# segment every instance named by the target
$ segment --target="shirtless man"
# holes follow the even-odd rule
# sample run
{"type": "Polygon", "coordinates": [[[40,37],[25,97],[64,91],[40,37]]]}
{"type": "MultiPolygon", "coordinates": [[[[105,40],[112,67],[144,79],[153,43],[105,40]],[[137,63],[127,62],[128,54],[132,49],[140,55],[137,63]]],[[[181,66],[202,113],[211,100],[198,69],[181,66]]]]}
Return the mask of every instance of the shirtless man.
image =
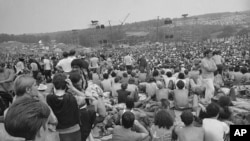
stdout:
{"type": "Polygon", "coordinates": [[[156,99],[157,101],[161,101],[161,99],[168,99],[169,95],[169,94],[171,91],[171,90],[164,88],[163,83],[161,81],[157,81],[157,85],[158,89],[156,92],[156,99]]]}
{"type": "Polygon", "coordinates": [[[185,85],[183,81],[181,80],[179,80],[176,85],[178,87],[173,91],[174,93],[174,101],[175,109],[183,109],[190,108],[189,104],[188,91],[187,89],[184,89],[185,85]]]}
{"type": "Polygon", "coordinates": [[[191,111],[184,111],[181,115],[181,119],[183,123],[184,121],[185,126],[183,127],[176,127],[175,130],[174,130],[178,137],[179,141],[204,141],[205,133],[204,129],[201,127],[197,127],[193,126],[193,113],[192,115],[191,111]]]}
{"type": "MultiPolygon", "coordinates": [[[[104,121],[104,120],[107,115],[105,105],[103,98],[103,91],[101,90],[97,90],[99,91],[94,94],[96,96],[93,96],[97,99],[95,100],[94,100],[92,104],[95,106],[95,110],[97,114],[97,115],[94,125],[95,125],[104,121]]],[[[99,86],[96,85],[95,87],[99,87],[97,88],[100,89],[99,86]]],[[[93,90],[92,93],[93,95],[93,90]]]]}

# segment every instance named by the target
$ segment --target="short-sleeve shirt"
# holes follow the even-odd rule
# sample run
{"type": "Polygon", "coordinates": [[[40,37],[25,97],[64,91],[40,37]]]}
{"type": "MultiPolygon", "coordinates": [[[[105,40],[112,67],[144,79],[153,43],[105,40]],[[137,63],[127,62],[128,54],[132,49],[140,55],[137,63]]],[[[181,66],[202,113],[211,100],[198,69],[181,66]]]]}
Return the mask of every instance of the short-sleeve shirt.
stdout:
{"type": "Polygon", "coordinates": [[[125,65],[132,65],[133,61],[132,57],[128,55],[124,57],[124,59],[125,65]]]}
{"type": "Polygon", "coordinates": [[[203,123],[202,127],[204,128],[205,132],[205,140],[208,141],[224,141],[223,137],[225,136],[223,135],[229,133],[229,126],[227,124],[216,119],[210,119],[208,118],[203,120],[203,123]]]}
{"type": "Polygon", "coordinates": [[[61,60],[60,60],[57,65],[58,66],[62,67],[63,71],[66,72],[71,72],[72,68],[71,69],[71,64],[72,60],[69,58],[65,58],[61,60]]]}
{"type": "Polygon", "coordinates": [[[43,60],[44,66],[44,70],[51,70],[52,63],[49,59],[45,59],[43,60]]]}

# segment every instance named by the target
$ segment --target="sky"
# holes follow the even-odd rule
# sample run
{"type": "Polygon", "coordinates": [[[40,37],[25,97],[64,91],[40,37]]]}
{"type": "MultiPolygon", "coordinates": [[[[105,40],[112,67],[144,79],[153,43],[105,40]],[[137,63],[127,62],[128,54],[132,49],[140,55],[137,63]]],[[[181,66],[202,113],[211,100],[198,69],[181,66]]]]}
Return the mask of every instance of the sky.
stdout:
{"type": "Polygon", "coordinates": [[[209,13],[224,12],[233,12],[250,10],[250,0],[0,0],[0,33],[14,34],[35,33],[43,33],[79,29],[89,28],[92,20],[98,20],[100,24],[109,25],[109,20],[111,25],[121,24],[121,23],[129,13],[128,17],[124,23],[130,23],[155,19],[159,16],[159,18],[177,18],[186,13],[191,16],[209,13]]]}

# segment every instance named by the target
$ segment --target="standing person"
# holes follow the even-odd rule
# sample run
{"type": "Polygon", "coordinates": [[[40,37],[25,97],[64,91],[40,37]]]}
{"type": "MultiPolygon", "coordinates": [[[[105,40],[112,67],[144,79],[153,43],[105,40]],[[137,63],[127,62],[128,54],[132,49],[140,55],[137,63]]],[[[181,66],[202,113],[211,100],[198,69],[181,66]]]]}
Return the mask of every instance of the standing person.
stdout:
{"type": "Polygon", "coordinates": [[[133,59],[130,55],[129,52],[124,58],[124,62],[126,66],[127,70],[132,70],[133,66],[132,68],[133,63],[133,59]]]}
{"type": "Polygon", "coordinates": [[[45,78],[47,81],[51,79],[51,74],[53,66],[52,62],[49,58],[47,54],[44,56],[43,62],[44,68],[44,72],[45,78]]]}
{"type": "Polygon", "coordinates": [[[107,62],[108,69],[111,68],[113,68],[113,64],[112,55],[108,55],[110,56],[108,57],[106,62],[107,62]]]}
{"type": "Polygon", "coordinates": [[[224,60],[221,55],[221,52],[219,51],[214,51],[213,53],[213,57],[212,58],[214,61],[217,67],[219,74],[222,74],[224,60]]]}
{"type": "Polygon", "coordinates": [[[34,59],[31,59],[29,60],[32,73],[33,78],[36,79],[37,79],[37,77],[39,70],[38,65],[36,64],[34,59]]]}
{"type": "Polygon", "coordinates": [[[145,69],[147,66],[147,62],[144,55],[142,55],[140,59],[138,61],[139,66],[139,70],[145,70],[145,69]]]}
{"type": "Polygon", "coordinates": [[[15,67],[16,69],[16,74],[20,75],[20,74],[24,73],[25,66],[24,65],[24,59],[23,58],[19,58],[19,60],[16,65],[15,67]]]}
{"type": "Polygon", "coordinates": [[[83,71],[85,73],[85,75],[87,75],[89,77],[90,74],[90,70],[89,70],[89,64],[85,55],[84,55],[81,56],[82,66],[83,66],[83,71]],[[88,75],[87,75],[88,74],[88,75]]]}
{"type": "Polygon", "coordinates": [[[52,71],[53,75],[56,71],[56,66],[58,62],[57,58],[56,58],[54,55],[51,59],[53,66],[53,73],[52,71]]]}
{"type": "Polygon", "coordinates": [[[217,69],[217,67],[213,59],[212,58],[212,51],[210,50],[206,50],[204,53],[204,57],[201,62],[201,66],[202,74],[201,73],[202,78],[202,82],[205,88],[206,88],[205,93],[205,98],[203,102],[203,104],[208,105],[210,102],[211,104],[211,99],[214,95],[214,90],[215,92],[214,85],[214,73],[217,69]]]}
{"type": "Polygon", "coordinates": [[[68,58],[68,53],[67,52],[63,52],[63,56],[64,58],[60,60],[56,66],[56,69],[60,71],[60,72],[64,72],[67,73],[71,72],[72,68],[71,67],[71,62],[72,62],[71,58],[68,58]]]}
{"type": "Polygon", "coordinates": [[[90,60],[90,68],[93,69],[98,69],[99,67],[99,59],[93,54],[92,53],[90,60]]]}
{"type": "MultiPolygon", "coordinates": [[[[0,97],[3,99],[4,103],[4,107],[0,107],[3,110],[9,106],[9,103],[13,102],[12,101],[12,96],[9,92],[11,91],[13,87],[13,83],[12,82],[14,81],[15,75],[14,70],[9,69],[5,68],[5,63],[1,62],[3,63],[0,62],[0,97]]],[[[1,112],[0,114],[1,116],[1,112]]]]}
{"type": "Polygon", "coordinates": [[[75,58],[76,59],[75,53],[76,55],[75,49],[74,51],[73,49],[69,51],[69,55],[68,58],[71,59],[72,62],[75,58]]]}

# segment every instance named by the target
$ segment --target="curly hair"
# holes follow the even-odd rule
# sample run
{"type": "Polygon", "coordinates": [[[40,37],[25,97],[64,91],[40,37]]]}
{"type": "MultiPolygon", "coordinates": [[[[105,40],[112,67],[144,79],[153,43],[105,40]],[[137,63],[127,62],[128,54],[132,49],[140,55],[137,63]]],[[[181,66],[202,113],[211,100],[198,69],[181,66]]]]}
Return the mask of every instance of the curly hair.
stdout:
{"type": "Polygon", "coordinates": [[[168,112],[164,110],[160,110],[160,111],[156,113],[155,117],[154,121],[155,119],[154,124],[156,125],[160,128],[165,128],[170,129],[173,125],[173,120],[171,116],[168,112]]]}

